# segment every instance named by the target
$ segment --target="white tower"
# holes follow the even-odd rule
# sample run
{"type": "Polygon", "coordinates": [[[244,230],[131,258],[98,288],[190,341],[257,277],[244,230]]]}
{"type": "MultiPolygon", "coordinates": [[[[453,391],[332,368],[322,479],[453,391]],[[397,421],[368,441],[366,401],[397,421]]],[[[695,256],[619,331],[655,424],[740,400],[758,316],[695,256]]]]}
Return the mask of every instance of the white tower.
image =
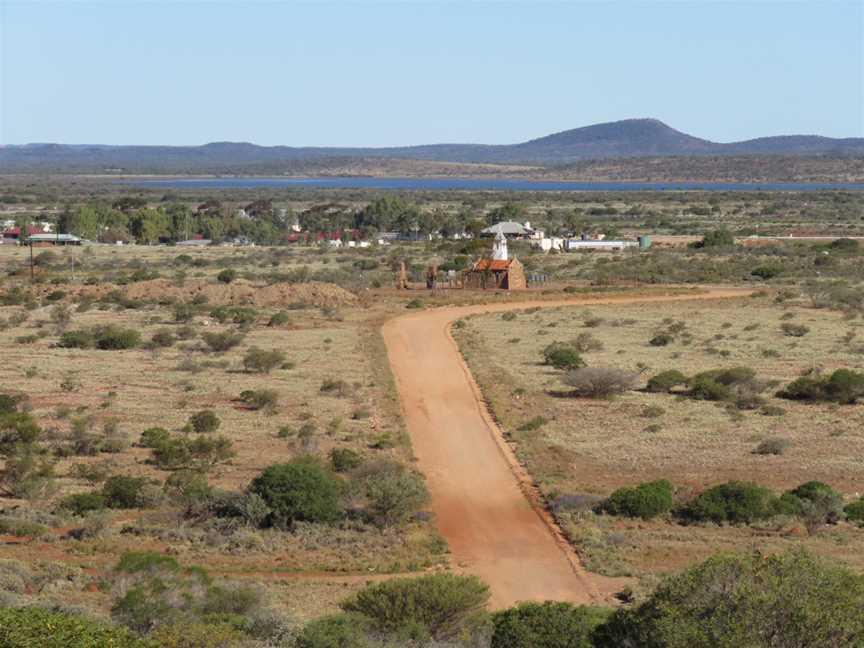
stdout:
{"type": "Polygon", "coordinates": [[[492,256],[493,260],[508,260],[508,255],[507,240],[503,233],[499,230],[495,238],[492,256]]]}

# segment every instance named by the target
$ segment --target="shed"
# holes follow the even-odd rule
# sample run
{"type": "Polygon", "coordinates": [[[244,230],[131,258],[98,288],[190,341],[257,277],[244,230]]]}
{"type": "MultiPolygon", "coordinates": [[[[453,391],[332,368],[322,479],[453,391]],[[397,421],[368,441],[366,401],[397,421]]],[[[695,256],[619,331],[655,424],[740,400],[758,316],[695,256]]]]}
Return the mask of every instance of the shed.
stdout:
{"type": "Polygon", "coordinates": [[[527,282],[524,267],[517,258],[503,260],[497,259],[481,259],[475,262],[465,273],[464,284],[465,288],[486,289],[495,289],[514,290],[527,288],[527,282]]]}

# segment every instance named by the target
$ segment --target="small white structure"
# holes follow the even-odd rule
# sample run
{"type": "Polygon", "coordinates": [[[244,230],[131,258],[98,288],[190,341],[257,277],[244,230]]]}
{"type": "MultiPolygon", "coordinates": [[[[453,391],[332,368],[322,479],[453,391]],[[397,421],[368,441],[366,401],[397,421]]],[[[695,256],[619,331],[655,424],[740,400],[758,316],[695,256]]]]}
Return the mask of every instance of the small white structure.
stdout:
{"type": "Polygon", "coordinates": [[[539,239],[534,241],[533,246],[544,252],[556,251],[560,252],[564,250],[564,239],[559,237],[552,237],[550,238],[542,237],[539,239]]]}
{"type": "Polygon", "coordinates": [[[639,245],[638,241],[606,240],[591,240],[571,239],[566,242],[566,249],[569,251],[583,251],[588,250],[611,251],[621,251],[628,248],[637,248],[639,245]]]}
{"type": "Polygon", "coordinates": [[[503,221],[486,228],[481,231],[481,235],[491,236],[500,234],[512,238],[530,238],[534,231],[518,222],[508,221],[503,221]]]}
{"type": "Polygon", "coordinates": [[[340,248],[344,245],[341,239],[332,239],[328,241],[329,246],[333,248],[340,248]]]}
{"type": "Polygon", "coordinates": [[[508,254],[507,239],[503,232],[499,231],[496,235],[493,246],[492,259],[495,260],[504,261],[508,260],[508,254]]]}

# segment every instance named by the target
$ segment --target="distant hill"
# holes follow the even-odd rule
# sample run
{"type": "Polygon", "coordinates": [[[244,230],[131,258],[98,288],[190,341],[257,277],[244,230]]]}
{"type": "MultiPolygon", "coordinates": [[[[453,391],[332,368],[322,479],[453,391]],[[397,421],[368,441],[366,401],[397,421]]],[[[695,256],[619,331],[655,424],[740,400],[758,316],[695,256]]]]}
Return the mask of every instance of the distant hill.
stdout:
{"type": "Polygon", "coordinates": [[[733,143],[718,143],[685,134],[655,119],[629,119],[568,130],[525,142],[511,145],[445,144],[381,148],[337,148],[273,146],[268,147],[245,143],[219,142],[193,147],[36,144],[0,147],[0,172],[32,172],[36,171],[120,173],[290,173],[303,165],[297,163],[332,159],[379,158],[465,163],[549,165],[565,165],[587,160],[660,157],[727,156],[864,156],[864,138],[835,139],[808,135],[768,137],[733,143]]]}

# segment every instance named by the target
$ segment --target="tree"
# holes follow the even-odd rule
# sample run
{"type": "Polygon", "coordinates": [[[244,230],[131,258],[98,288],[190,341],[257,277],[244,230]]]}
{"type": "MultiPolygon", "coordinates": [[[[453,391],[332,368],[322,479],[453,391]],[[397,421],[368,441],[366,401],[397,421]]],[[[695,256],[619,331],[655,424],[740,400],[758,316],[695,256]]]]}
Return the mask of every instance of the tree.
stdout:
{"type": "Polygon", "coordinates": [[[767,556],[760,554],[721,554],[664,581],[645,602],[633,609],[621,609],[595,633],[595,644],[600,648],[834,648],[858,646],[864,642],[864,578],[847,569],[801,551],[793,551],[781,555],[767,556]]]}
{"type": "Polygon", "coordinates": [[[702,240],[696,243],[694,247],[701,248],[708,248],[731,247],[735,244],[734,236],[731,231],[725,228],[710,231],[705,233],[702,240]]]}

